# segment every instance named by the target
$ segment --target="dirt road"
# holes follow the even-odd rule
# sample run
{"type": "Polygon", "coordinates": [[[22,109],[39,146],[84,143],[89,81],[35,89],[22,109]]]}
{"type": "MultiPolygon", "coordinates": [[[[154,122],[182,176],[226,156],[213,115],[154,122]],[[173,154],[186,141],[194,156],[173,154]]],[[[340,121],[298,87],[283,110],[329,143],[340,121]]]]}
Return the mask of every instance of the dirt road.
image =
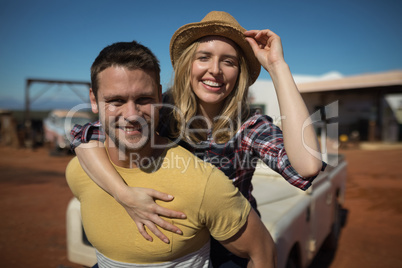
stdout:
{"type": "MultiPolygon", "coordinates": [[[[50,156],[43,147],[34,151],[26,149],[16,149],[4,147],[0,147],[0,266],[9,268],[28,267],[33,268],[82,267],[69,262],[66,257],[65,214],[68,203],[72,195],[64,179],[64,169],[72,156],[50,156]]],[[[346,200],[345,207],[348,212],[348,219],[342,232],[339,246],[335,256],[324,254],[315,262],[314,267],[346,268],[351,267],[378,267],[387,268],[402,267],[402,150],[371,151],[361,150],[348,150],[344,153],[349,164],[346,200]]]]}

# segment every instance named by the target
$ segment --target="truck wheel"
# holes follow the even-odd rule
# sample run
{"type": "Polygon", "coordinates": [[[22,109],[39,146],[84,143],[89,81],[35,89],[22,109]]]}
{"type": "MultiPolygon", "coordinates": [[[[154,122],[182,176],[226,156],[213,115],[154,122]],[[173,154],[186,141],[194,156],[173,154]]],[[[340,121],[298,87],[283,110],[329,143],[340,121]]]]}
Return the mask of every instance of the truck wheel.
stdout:
{"type": "Polygon", "coordinates": [[[325,241],[323,245],[323,248],[327,250],[336,250],[338,243],[339,238],[342,224],[341,217],[341,206],[338,201],[339,200],[335,199],[334,206],[334,221],[332,225],[330,234],[328,236],[325,241]]]}
{"type": "Polygon", "coordinates": [[[289,268],[298,268],[300,267],[299,262],[298,254],[297,252],[297,248],[298,247],[294,246],[289,254],[288,261],[287,259],[286,266],[284,267],[289,268]]]}

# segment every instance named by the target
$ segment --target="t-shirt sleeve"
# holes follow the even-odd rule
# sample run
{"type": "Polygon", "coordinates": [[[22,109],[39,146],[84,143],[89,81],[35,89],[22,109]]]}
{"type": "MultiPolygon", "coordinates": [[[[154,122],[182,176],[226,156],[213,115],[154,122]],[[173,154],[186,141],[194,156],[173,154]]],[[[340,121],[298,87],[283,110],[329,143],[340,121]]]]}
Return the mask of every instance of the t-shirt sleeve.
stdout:
{"type": "Polygon", "coordinates": [[[77,157],[74,157],[69,163],[67,166],[65,174],[67,183],[69,185],[70,189],[75,197],[79,200],[80,200],[81,193],[83,192],[86,186],[85,181],[83,177],[84,172],[81,166],[80,165],[77,157]]]}
{"type": "Polygon", "coordinates": [[[218,241],[223,241],[232,237],[243,227],[246,222],[252,206],[250,204],[226,176],[218,169],[214,168],[211,173],[206,186],[204,195],[200,211],[201,222],[205,223],[211,235],[218,241]]]}

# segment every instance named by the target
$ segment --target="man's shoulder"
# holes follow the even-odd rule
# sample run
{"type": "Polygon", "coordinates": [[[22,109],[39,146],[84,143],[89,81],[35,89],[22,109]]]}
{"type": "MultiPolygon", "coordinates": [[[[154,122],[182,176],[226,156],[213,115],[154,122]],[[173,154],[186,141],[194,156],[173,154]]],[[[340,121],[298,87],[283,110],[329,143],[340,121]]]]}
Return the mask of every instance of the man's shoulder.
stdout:
{"type": "Polygon", "coordinates": [[[78,159],[76,155],[75,157],[72,158],[69,162],[66,168],[66,173],[73,171],[75,171],[80,168],[81,168],[82,171],[82,169],[78,159]]]}
{"type": "Polygon", "coordinates": [[[67,181],[69,184],[73,182],[73,180],[77,180],[82,179],[87,177],[86,173],[85,172],[81,166],[79,161],[77,157],[75,157],[71,159],[66,168],[66,172],[65,173],[67,181]]]}
{"type": "Polygon", "coordinates": [[[90,181],[89,177],[87,176],[85,172],[82,168],[77,157],[73,157],[67,165],[65,174],[67,183],[69,186],[74,195],[79,198],[79,197],[82,192],[84,188],[83,185],[88,185],[88,181],[90,181]]]}
{"type": "MultiPolygon", "coordinates": [[[[197,157],[188,150],[182,146],[177,144],[174,144],[174,145],[168,148],[168,152],[171,152],[175,154],[180,155],[191,157],[192,157],[196,158],[197,157]]],[[[170,142],[172,142],[171,140],[170,142]]]]}
{"type": "Polygon", "coordinates": [[[185,179],[190,181],[194,181],[194,179],[199,183],[203,182],[206,184],[210,183],[211,180],[217,182],[221,181],[223,183],[229,182],[231,185],[231,182],[225,174],[215,166],[212,164],[202,160],[186,149],[178,145],[167,150],[163,167],[170,173],[173,173],[185,178],[185,179]]]}
{"type": "Polygon", "coordinates": [[[167,150],[166,156],[177,161],[179,161],[189,163],[193,163],[203,169],[209,169],[207,170],[217,169],[215,166],[209,163],[204,161],[185,148],[179,145],[175,145],[167,150]]]}

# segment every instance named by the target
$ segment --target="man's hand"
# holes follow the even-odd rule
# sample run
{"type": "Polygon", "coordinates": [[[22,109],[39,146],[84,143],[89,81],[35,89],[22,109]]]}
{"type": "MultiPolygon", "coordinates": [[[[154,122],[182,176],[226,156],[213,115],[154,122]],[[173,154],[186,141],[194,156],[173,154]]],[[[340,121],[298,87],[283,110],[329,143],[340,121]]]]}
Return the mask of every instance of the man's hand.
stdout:
{"type": "Polygon", "coordinates": [[[182,231],[177,227],[167,222],[160,217],[161,216],[172,218],[178,218],[182,219],[186,218],[185,214],[162,207],[155,203],[156,199],[168,202],[173,200],[173,196],[148,188],[132,187],[125,187],[126,191],[122,191],[115,198],[126,210],[136,224],[139,231],[143,237],[149,241],[153,240],[151,236],[145,231],[145,226],[160,239],[166,243],[170,243],[169,239],[157,228],[157,225],[164,229],[178,234],[182,234],[182,231]]]}

